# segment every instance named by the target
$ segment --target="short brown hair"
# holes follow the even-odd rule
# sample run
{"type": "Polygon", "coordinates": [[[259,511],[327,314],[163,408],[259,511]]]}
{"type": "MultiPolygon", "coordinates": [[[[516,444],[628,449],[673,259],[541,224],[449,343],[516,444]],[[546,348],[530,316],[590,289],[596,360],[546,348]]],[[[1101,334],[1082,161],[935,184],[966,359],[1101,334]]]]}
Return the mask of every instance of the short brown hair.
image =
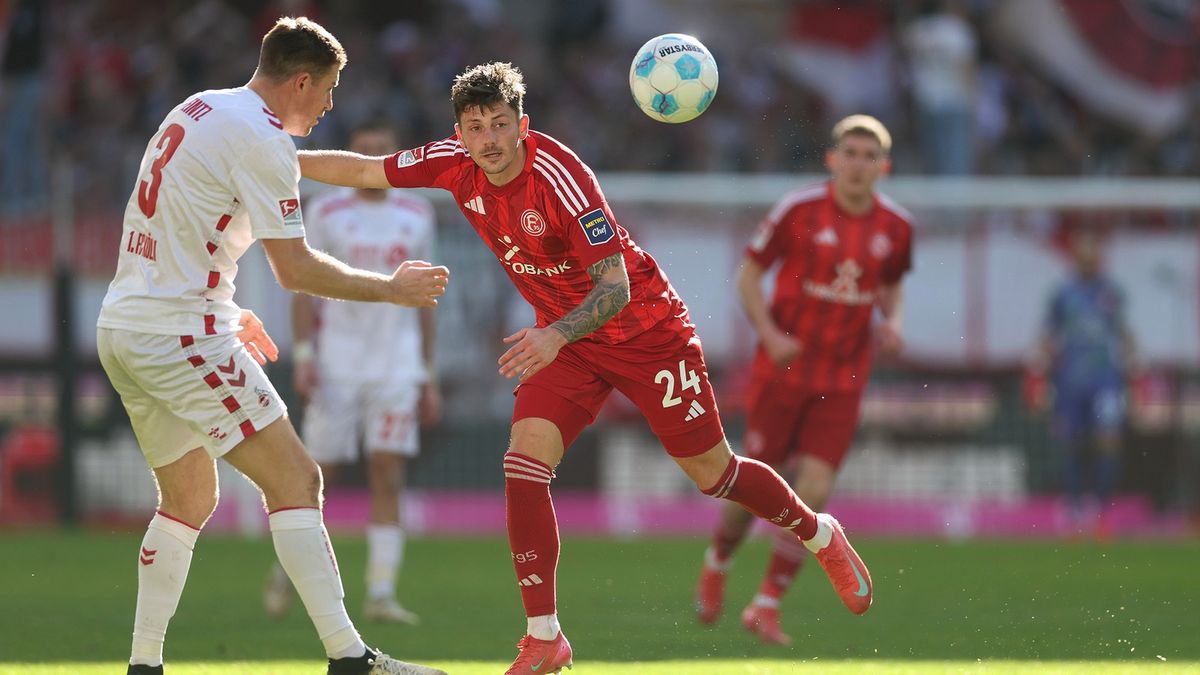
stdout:
{"type": "Polygon", "coordinates": [[[523,114],[523,97],[526,92],[522,73],[510,63],[502,62],[494,62],[472,67],[456,77],[451,89],[451,98],[456,122],[464,110],[478,105],[481,109],[503,103],[507,104],[514,109],[519,117],[523,114]]]}
{"type": "Polygon", "coordinates": [[[880,145],[884,154],[889,154],[892,144],[892,139],[886,127],[877,118],[864,114],[855,114],[842,119],[834,126],[831,134],[833,146],[837,146],[846,135],[853,135],[874,138],[880,145]]]}
{"type": "Polygon", "coordinates": [[[299,73],[309,73],[315,77],[325,75],[333,68],[342,69],[348,61],[345,52],[339,41],[323,27],[306,17],[281,17],[263,38],[257,71],[270,80],[278,81],[285,80],[299,73]]]}

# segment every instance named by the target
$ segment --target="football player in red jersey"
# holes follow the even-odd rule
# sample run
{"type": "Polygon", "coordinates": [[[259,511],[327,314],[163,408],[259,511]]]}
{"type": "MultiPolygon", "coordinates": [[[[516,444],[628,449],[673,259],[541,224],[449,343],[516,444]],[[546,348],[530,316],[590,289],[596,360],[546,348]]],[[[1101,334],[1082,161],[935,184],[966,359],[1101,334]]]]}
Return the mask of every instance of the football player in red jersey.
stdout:
{"type": "Polygon", "coordinates": [[[640,409],[669,454],[706,495],[728,499],[779,526],[816,553],[846,605],[859,614],[870,606],[870,576],[833,517],[812,512],[771,468],[756,460],[734,456],[725,438],[699,341],[685,306],[651,255],[637,246],[610,210],[593,173],[572,151],[549,136],[532,130],[522,107],[525,88],[521,73],[508,63],[491,63],[470,68],[456,78],[450,91],[456,123],[454,136],[380,158],[335,151],[304,152],[300,160],[306,178],[355,187],[438,187],[451,192],[466,217],[536,313],[536,324],[504,339],[509,347],[499,359],[500,374],[518,379],[510,443],[503,460],[509,541],[528,624],[510,673],[551,673],[571,664],[571,651],[556,615],[555,573],[559,555],[559,537],[549,487],[566,449],[593,419],[613,388],[627,395],[640,409]]]}
{"type": "MultiPolygon", "coordinates": [[[[815,509],[823,508],[832,490],[834,479],[855,434],[863,389],[869,377],[873,312],[878,307],[884,319],[876,332],[883,352],[897,352],[901,344],[902,312],[902,277],[911,267],[911,218],[901,207],[873,190],[876,180],[889,171],[890,134],[876,118],[854,114],[835,125],[826,161],[832,177],[828,182],[798,189],[776,204],[749,245],[736,282],[744,308],[760,340],[753,362],[747,400],[748,417],[744,453],[791,476],[797,496],[815,509]],[[779,267],[769,308],[760,283],[765,273],[777,263],[779,267]]],[[[742,624],[766,643],[789,644],[779,625],[779,602],[806,557],[807,549],[791,537],[777,537],[762,587],[742,616],[742,624]]],[[[701,623],[709,624],[717,620],[723,603],[725,579],[733,554],[753,524],[752,516],[736,504],[726,504],[706,555],[697,589],[696,608],[701,623]]]]}

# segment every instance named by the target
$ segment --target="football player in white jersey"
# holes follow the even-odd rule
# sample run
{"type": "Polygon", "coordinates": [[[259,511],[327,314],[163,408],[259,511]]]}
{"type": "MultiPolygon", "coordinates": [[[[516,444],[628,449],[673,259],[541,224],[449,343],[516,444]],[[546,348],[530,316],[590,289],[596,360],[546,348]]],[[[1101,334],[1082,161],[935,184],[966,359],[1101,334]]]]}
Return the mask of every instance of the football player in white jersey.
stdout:
{"type": "MultiPolygon", "coordinates": [[[[401,565],[405,540],[401,511],[406,459],[418,454],[418,426],[435,423],[440,416],[441,401],[434,370],[435,320],[433,308],[410,309],[368,303],[322,302],[304,294],[295,294],[292,305],[294,382],[297,393],[306,401],[303,438],[328,483],[339,464],[356,461],[360,436],[367,455],[370,510],[367,528],[367,599],[363,614],[367,620],[412,624],[419,622],[417,617],[396,600],[396,581],[401,565]]],[[[309,245],[358,268],[379,271],[393,269],[398,260],[433,257],[434,212],[429,200],[412,193],[374,189],[338,188],[309,203],[306,233],[309,245]]],[[[384,123],[370,122],[355,129],[348,144],[352,151],[371,156],[385,155],[397,146],[396,134],[384,123]]],[[[275,565],[264,592],[265,609],[273,616],[283,616],[291,602],[292,586],[281,566],[275,565]]]]}
{"type": "Polygon", "coordinates": [[[352,268],[307,246],[298,196],[299,165],[292,136],[306,136],[332,106],[332,93],[346,60],[341,44],[321,26],[304,18],[281,18],[263,39],[257,71],[244,87],[196,93],[170,112],[148,145],[125,216],[116,274],[104,299],[98,322],[97,339],[100,361],[123,402],[159,490],[159,507],[141,544],[138,560],[138,590],[129,673],[163,673],[162,648],[168,623],[177,608],[199,532],[215,508],[218,494],[215,459],[222,456],[262,490],[277,556],[295,584],[327,653],[330,674],[439,673],[443,671],[397,661],[365,646],[344,609],[342,585],[320,511],[322,482],[318,465],[308,456],[261,364],[278,356],[259,319],[232,301],[238,259],[253,242],[260,239],[280,285],[289,290],[332,298],[431,307],[444,292],[448,271],[421,261],[403,261],[390,275],[352,268]]]}

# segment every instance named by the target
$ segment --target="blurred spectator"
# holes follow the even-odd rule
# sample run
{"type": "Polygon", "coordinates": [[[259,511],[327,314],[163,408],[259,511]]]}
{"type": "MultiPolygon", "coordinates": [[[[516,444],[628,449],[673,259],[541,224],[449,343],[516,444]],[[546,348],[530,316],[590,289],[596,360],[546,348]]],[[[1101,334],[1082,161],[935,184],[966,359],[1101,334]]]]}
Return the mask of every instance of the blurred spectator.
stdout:
{"type": "Polygon", "coordinates": [[[974,165],[974,147],[972,121],[976,87],[976,39],[962,3],[956,0],[927,0],[921,15],[904,29],[904,43],[910,59],[913,92],[924,162],[927,173],[957,175],[970,174],[974,165]]]}
{"type": "Polygon", "coordinates": [[[4,45],[2,66],[3,84],[0,93],[0,115],[3,119],[3,164],[0,168],[0,209],[9,214],[22,214],[44,206],[49,176],[47,167],[46,128],[42,114],[47,90],[45,47],[45,4],[39,0],[16,0],[7,17],[7,39],[4,45]]]}
{"type": "Polygon", "coordinates": [[[900,170],[945,173],[1061,174],[1159,172],[1196,175],[1200,162],[1188,143],[1194,123],[1164,141],[1102,118],[1074,91],[1013,43],[1012,30],[997,29],[1010,3],[981,0],[809,0],[793,3],[683,3],[661,0],[589,0],[577,3],[472,0],[369,3],[362,0],[268,0],[247,4],[221,0],[145,4],[126,0],[6,0],[0,0],[0,33],[9,37],[4,47],[0,166],[1,214],[46,207],[48,136],[73,164],[77,208],[95,214],[118,213],[126,203],[145,139],[166,112],[190,91],[240,85],[257,54],[252,27],[286,13],[321,16],[344,40],[354,68],[343,77],[338,105],[302,146],[326,147],[363,120],[386,115],[409,140],[447,135],[452,123],[444,88],[465,63],[502,59],[523,64],[528,81],[539,83],[526,105],[539,126],[572,146],[598,171],[703,171],[822,172],[826,123],[848,111],[871,111],[895,131],[900,170]],[[629,100],[627,65],[637,47],[654,33],[675,27],[700,31],[721,66],[721,87],[711,110],[695,121],[671,129],[648,121],[629,100]],[[41,115],[49,90],[62,115],[41,115]],[[898,93],[902,86],[911,91],[911,109],[898,93]]]}

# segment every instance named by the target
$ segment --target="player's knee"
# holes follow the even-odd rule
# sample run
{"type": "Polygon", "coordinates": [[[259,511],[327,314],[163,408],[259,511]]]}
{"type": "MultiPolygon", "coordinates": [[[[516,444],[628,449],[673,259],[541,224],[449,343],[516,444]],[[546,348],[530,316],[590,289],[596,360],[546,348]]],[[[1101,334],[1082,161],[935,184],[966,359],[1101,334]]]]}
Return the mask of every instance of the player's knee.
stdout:
{"type": "Polygon", "coordinates": [[[323,478],[319,467],[314,461],[310,460],[298,469],[298,476],[295,482],[301,492],[301,496],[308,501],[315,503],[320,503],[323,487],[323,478]]]}
{"type": "Polygon", "coordinates": [[[202,491],[181,495],[171,495],[165,494],[161,495],[159,510],[170,517],[181,521],[197,529],[201,529],[215,510],[218,502],[218,493],[214,491],[202,491]]]}

